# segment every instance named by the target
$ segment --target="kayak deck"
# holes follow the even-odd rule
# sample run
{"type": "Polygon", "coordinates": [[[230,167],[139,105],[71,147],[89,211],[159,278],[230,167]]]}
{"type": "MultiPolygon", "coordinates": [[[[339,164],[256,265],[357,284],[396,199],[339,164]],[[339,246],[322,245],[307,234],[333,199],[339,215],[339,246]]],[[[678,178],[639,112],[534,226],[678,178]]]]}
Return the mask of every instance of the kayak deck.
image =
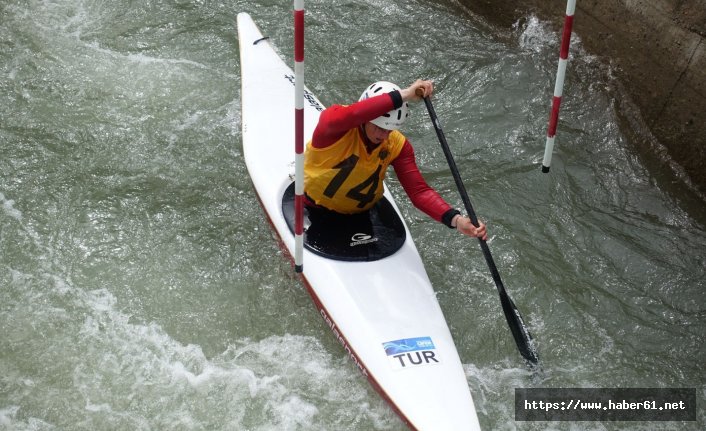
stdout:
{"type": "MultiPolygon", "coordinates": [[[[361,214],[345,215],[321,209],[305,209],[305,247],[313,253],[329,259],[345,261],[374,261],[390,256],[400,249],[406,240],[406,232],[401,218],[386,198],[382,198],[372,209],[361,214]]],[[[282,201],[282,210],[290,231],[294,234],[294,184],[292,183],[285,191],[282,201]]]]}

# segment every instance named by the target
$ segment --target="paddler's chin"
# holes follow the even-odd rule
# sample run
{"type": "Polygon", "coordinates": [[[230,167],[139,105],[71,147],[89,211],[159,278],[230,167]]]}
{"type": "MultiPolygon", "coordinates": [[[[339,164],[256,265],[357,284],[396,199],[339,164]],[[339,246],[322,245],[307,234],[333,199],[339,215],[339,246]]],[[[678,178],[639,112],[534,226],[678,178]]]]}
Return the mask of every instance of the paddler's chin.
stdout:
{"type": "Polygon", "coordinates": [[[369,142],[375,145],[378,145],[388,138],[388,137],[391,132],[390,130],[384,129],[370,122],[364,124],[363,130],[367,139],[369,140],[369,142]]]}

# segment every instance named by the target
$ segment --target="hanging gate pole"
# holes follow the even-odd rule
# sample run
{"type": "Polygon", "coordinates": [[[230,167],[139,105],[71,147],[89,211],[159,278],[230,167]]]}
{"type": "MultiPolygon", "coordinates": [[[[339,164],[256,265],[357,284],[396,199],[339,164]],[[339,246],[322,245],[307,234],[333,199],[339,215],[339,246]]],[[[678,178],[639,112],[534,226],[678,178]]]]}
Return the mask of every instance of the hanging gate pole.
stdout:
{"type": "Polygon", "coordinates": [[[566,13],[560,51],[560,58],[556,78],[550,117],[547,133],[547,137],[544,156],[542,166],[542,172],[546,173],[549,172],[556,132],[565,76],[568,62],[568,55],[574,14],[575,10],[576,0],[567,0],[566,13]]]}
{"type": "Polygon", "coordinates": [[[303,236],[304,178],[304,0],[294,0],[294,28],[295,92],[295,230],[295,271],[301,273],[303,269],[303,246],[304,240],[303,236]]]}

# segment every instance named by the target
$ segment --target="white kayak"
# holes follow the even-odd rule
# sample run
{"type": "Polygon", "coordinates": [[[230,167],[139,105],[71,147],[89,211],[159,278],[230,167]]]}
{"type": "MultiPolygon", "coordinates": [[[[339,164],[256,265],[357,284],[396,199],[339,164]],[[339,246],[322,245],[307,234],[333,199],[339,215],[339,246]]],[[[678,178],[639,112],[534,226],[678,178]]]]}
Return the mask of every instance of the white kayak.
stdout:
{"type": "MultiPolygon", "coordinates": [[[[326,227],[315,223],[307,228],[302,279],[319,313],[360,371],[412,430],[443,431],[480,430],[479,422],[463,368],[445,319],[410,233],[400,216],[389,190],[385,187],[385,197],[368,223],[316,233],[314,227],[326,227]]],[[[240,13],[237,20],[240,50],[242,97],[242,139],[245,162],[259,200],[287,253],[294,255],[294,240],[289,221],[294,153],[294,74],[263,36],[248,14],[240,13]]],[[[305,141],[310,138],[323,106],[313,94],[305,89],[305,141]]]]}

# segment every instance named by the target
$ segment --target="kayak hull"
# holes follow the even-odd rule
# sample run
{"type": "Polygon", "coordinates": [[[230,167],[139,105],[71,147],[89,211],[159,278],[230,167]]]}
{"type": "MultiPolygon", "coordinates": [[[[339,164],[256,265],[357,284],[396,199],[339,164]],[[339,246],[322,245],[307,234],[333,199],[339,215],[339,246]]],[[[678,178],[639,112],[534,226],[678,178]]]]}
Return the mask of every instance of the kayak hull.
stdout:
{"type": "MultiPolygon", "coordinates": [[[[417,249],[405,224],[406,237],[401,247],[391,255],[374,261],[346,261],[330,259],[305,249],[303,270],[301,278],[320,315],[356,366],[411,429],[427,431],[476,430],[480,429],[473,401],[458,353],[417,249]]],[[[258,198],[283,248],[290,256],[294,256],[294,237],[289,228],[282,209],[282,198],[292,181],[294,154],[294,75],[269,42],[261,33],[248,14],[240,13],[238,19],[242,82],[242,134],[244,159],[258,198]]],[[[304,137],[309,139],[324,107],[312,93],[305,89],[304,118],[304,137]]],[[[398,209],[389,191],[385,186],[385,196],[397,213],[398,209]]]]}

